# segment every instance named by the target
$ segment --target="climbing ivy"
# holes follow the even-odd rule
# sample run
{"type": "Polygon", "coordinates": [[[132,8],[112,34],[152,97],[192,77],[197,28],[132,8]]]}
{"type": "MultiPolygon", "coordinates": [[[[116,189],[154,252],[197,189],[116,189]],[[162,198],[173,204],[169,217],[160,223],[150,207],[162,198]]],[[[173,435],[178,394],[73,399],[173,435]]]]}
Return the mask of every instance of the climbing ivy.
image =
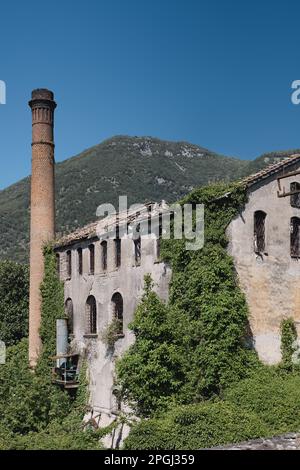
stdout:
{"type": "Polygon", "coordinates": [[[86,364],[82,366],[79,378],[79,387],[75,400],[66,392],[51,383],[51,356],[55,355],[56,345],[56,319],[64,317],[64,294],[63,285],[57,276],[55,256],[51,244],[44,249],[45,268],[44,279],[41,286],[42,308],[42,314],[40,332],[43,345],[41,355],[34,373],[30,369],[28,361],[28,341],[24,340],[8,348],[6,364],[0,367],[0,449],[100,449],[99,435],[89,430],[84,430],[82,421],[85,413],[88,400],[88,391],[86,379],[86,364]]]}
{"type": "Polygon", "coordinates": [[[181,201],[181,204],[205,204],[205,243],[203,249],[196,251],[186,251],[185,240],[162,240],[162,257],[172,265],[172,278],[168,305],[163,304],[150,287],[147,280],[144,296],[130,327],[136,335],[136,342],[119,362],[117,366],[118,375],[124,397],[133,403],[138,413],[147,417],[171,403],[190,403],[215,396],[221,396],[225,388],[230,384],[246,377],[249,371],[259,363],[255,352],[247,348],[248,314],[246,300],[239,287],[233,261],[226,251],[228,242],[226,234],[226,229],[231,220],[238,215],[246,201],[246,192],[240,184],[216,184],[203,188],[197,189],[181,201]]]}
{"type": "Polygon", "coordinates": [[[40,333],[42,344],[42,352],[38,364],[37,371],[40,372],[42,367],[45,369],[44,373],[48,372],[52,364],[50,357],[55,355],[56,349],[56,320],[65,318],[64,299],[64,287],[57,274],[56,261],[52,245],[49,244],[44,247],[44,278],[40,288],[42,300],[40,333]]]}

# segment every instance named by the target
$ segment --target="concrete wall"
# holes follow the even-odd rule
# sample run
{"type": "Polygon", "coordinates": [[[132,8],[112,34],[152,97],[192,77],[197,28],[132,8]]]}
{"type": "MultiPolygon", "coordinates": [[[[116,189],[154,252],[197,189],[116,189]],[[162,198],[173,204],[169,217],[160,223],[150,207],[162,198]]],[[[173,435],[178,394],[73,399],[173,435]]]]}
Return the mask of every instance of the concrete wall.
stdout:
{"type": "MultiPolygon", "coordinates": [[[[246,295],[250,313],[250,326],[253,334],[254,344],[261,359],[268,364],[278,363],[281,359],[280,346],[280,325],[283,318],[294,317],[299,335],[300,331],[300,260],[290,256],[290,219],[294,216],[300,217],[300,209],[291,207],[290,197],[278,198],[277,194],[278,188],[277,175],[262,183],[258,183],[249,190],[249,200],[243,212],[231,222],[227,231],[229,238],[229,252],[234,258],[242,289],[246,295]],[[260,256],[254,252],[254,212],[258,210],[263,210],[267,215],[265,224],[266,230],[266,242],[265,253],[260,256]]],[[[290,183],[294,181],[300,182],[300,174],[280,181],[285,188],[287,193],[290,189],[290,183]]],[[[299,168],[299,164],[288,170],[293,171],[299,168]]]]}
{"type": "Polygon", "coordinates": [[[132,238],[122,239],[121,266],[117,269],[115,265],[114,240],[108,240],[107,270],[103,273],[101,258],[101,248],[99,240],[94,240],[95,252],[95,275],[89,275],[89,253],[88,246],[92,241],[85,241],[57,250],[60,255],[60,276],[65,284],[65,299],[71,298],[73,302],[74,314],[74,338],[71,344],[73,352],[80,352],[87,357],[90,375],[90,382],[91,402],[94,412],[101,412],[109,416],[118,408],[113,393],[113,383],[116,358],[121,356],[134,341],[134,336],[127,326],[132,321],[135,310],[143,293],[144,278],[145,274],[150,273],[155,284],[155,290],[163,300],[167,300],[169,283],[171,274],[170,268],[157,260],[156,245],[156,240],[143,236],[141,240],[141,261],[139,266],[135,266],[134,245],[132,238]],[[119,292],[123,296],[124,308],[124,336],[116,341],[114,351],[110,351],[101,339],[101,335],[114,316],[111,299],[115,292],[119,292]],[[97,302],[97,335],[85,335],[85,309],[86,301],[89,295],[93,295],[97,302]],[[66,252],[70,249],[72,253],[72,276],[69,280],[67,273],[67,259],[66,252]],[[77,250],[80,246],[83,251],[83,274],[79,276],[77,250]]]}

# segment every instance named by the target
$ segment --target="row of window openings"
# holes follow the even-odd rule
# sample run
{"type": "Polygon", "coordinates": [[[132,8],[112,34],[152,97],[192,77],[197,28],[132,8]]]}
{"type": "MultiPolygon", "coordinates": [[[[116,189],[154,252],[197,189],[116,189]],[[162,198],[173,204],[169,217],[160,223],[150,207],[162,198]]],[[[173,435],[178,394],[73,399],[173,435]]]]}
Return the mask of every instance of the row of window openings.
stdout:
{"type": "MultiPolygon", "coordinates": [[[[95,271],[95,246],[92,244],[88,246],[89,254],[89,272],[92,276],[95,271]]],[[[121,239],[114,239],[115,251],[115,267],[117,268],[121,266],[121,239]]],[[[105,271],[107,270],[107,242],[104,240],[101,244],[101,262],[102,270],[105,271]]],[[[139,238],[134,241],[134,250],[135,264],[139,265],[141,261],[141,239],[139,238]]],[[[82,248],[77,248],[77,264],[79,276],[83,274],[83,252],[82,248]]],[[[67,263],[67,275],[70,279],[72,275],[72,254],[71,250],[66,251],[67,263]]],[[[60,271],[60,255],[57,253],[56,257],[57,261],[57,268],[58,274],[60,271]]],[[[157,256],[159,256],[159,249],[160,245],[159,240],[157,240],[157,256]]]]}
{"type": "MultiPolygon", "coordinates": [[[[266,252],[265,230],[266,220],[267,214],[263,211],[256,211],[254,214],[254,251],[261,254],[266,252]]],[[[292,217],[290,221],[290,253],[291,257],[300,257],[300,218],[296,217],[292,217]]]]}
{"type": "MultiPolygon", "coordinates": [[[[97,334],[97,305],[96,300],[94,296],[89,296],[86,301],[85,314],[85,334],[97,334]]],[[[118,322],[118,329],[117,334],[121,336],[123,333],[123,299],[121,294],[117,292],[113,295],[111,300],[113,309],[113,313],[114,317],[118,322]]],[[[73,335],[74,331],[74,324],[73,303],[72,298],[67,298],[65,305],[65,309],[67,318],[68,328],[68,333],[73,335]]]]}

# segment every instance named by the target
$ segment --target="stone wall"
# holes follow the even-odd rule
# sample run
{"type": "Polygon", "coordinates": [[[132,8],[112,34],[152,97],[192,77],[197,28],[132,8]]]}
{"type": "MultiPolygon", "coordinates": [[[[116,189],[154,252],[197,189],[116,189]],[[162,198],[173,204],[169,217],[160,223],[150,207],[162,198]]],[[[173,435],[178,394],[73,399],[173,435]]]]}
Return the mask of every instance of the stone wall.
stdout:
{"type": "Polygon", "coordinates": [[[171,271],[169,267],[157,259],[157,242],[150,236],[142,236],[141,243],[141,259],[140,264],[136,265],[134,253],[134,241],[130,238],[121,239],[121,266],[117,269],[115,265],[114,240],[108,240],[107,270],[103,271],[101,259],[101,248],[99,239],[94,240],[95,254],[95,275],[89,275],[89,246],[93,240],[86,240],[57,250],[60,256],[60,275],[65,285],[65,299],[72,299],[74,314],[74,337],[71,344],[73,352],[79,352],[87,357],[89,367],[90,379],[91,404],[94,412],[105,413],[108,417],[117,413],[117,404],[113,394],[115,361],[123,354],[134,341],[134,335],[128,328],[128,324],[132,321],[136,307],[143,293],[144,276],[150,273],[155,284],[155,289],[161,299],[167,300],[171,271]],[[124,302],[124,336],[117,340],[113,351],[109,350],[102,340],[101,335],[113,318],[112,295],[117,292],[121,294],[124,302]],[[97,335],[86,335],[86,321],[85,316],[86,300],[91,294],[95,297],[97,304],[97,335]],[[82,248],[83,262],[83,274],[79,275],[77,251],[78,247],[82,248]],[[67,272],[67,250],[71,250],[72,262],[72,275],[70,279],[67,272]]]}
{"type": "MultiPolygon", "coordinates": [[[[231,222],[227,231],[229,238],[229,252],[234,258],[237,271],[242,289],[245,293],[249,307],[250,315],[249,319],[255,347],[261,359],[266,363],[271,364],[277,363],[281,360],[280,345],[280,325],[283,318],[294,317],[299,335],[300,331],[300,260],[290,256],[290,219],[295,216],[300,217],[300,209],[291,207],[290,197],[277,198],[278,187],[276,175],[263,182],[257,183],[249,189],[249,200],[243,212],[231,222]],[[260,254],[255,253],[254,246],[254,213],[258,210],[262,210],[267,214],[265,223],[266,237],[266,244],[264,253],[260,254]]],[[[287,193],[290,189],[290,182],[300,181],[300,175],[281,180],[287,193]]],[[[293,171],[299,168],[299,164],[288,170],[293,171]]]]}

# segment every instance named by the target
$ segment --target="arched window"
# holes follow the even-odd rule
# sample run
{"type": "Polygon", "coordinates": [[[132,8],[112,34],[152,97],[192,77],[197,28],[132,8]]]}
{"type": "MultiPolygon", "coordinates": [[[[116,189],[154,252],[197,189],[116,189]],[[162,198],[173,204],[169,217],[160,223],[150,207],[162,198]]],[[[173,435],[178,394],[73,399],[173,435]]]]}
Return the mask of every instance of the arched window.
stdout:
{"type": "Polygon", "coordinates": [[[101,259],[102,269],[104,272],[107,268],[107,241],[102,241],[101,244],[101,259]]]}
{"type": "Polygon", "coordinates": [[[96,301],[94,296],[89,296],[86,303],[86,333],[89,334],[96,334],[97,332],[97,312],[96,301]]]}
{"type": "Polygon", "coordinates": [[[118,334],[123,334],[123,299],[121,294],[117,292],[112,297],[113,313],[114,317],[118,320],[118,334]]]}
{"type": "Polygon", "coordinates": [[[290,192],[295,194],[291,194],[290,198],[290,202],[291,206],[296,208],[300,208],[300,183],[298,182],[292,182],[290,185],[290,192]]]}
{"type": "Polygon", "coordinates": [[[95,248],[93,244],[92,244],[88,246],[89,250],[89,272],[92,276],[94,274],[95,270],[95,248]]]}
{"type": "Polygon", "coordinates": [[[257,253],[263,253],[265,250],[265,222],[266,216],[267,214],[263,211],[256,211],[254,214],[254,251],[257,253]]]}
{"type": "Polygon", "coordinates": [[[69,335],[72,334],[73,334],[73,303],[71,298],[68,298],[65,303],[65,312],[67,319],[68,331],[69,335]]]}
{"type": "Polygon", "coordinates": [[[68,278],[71,278],[72,274],[72,255],[71,250],[68,250],[66,254],[67,258],[67,274],[68,278]]]}
{"type": "Polygon", "coordinates": [[[292,257],[300,257],[300,245],[299,241],[300,233],[300,219],[297,217],[293,217],[292,219],[291,217],[290,230],[290,253],[292,257]]]}
{"type": "Polygon", "coordinates": [[[83,257],[82,248],[78,248],[77,252],[78,262],[78,271],[79,275],[82,275],[83,271],[83,257]]]}

